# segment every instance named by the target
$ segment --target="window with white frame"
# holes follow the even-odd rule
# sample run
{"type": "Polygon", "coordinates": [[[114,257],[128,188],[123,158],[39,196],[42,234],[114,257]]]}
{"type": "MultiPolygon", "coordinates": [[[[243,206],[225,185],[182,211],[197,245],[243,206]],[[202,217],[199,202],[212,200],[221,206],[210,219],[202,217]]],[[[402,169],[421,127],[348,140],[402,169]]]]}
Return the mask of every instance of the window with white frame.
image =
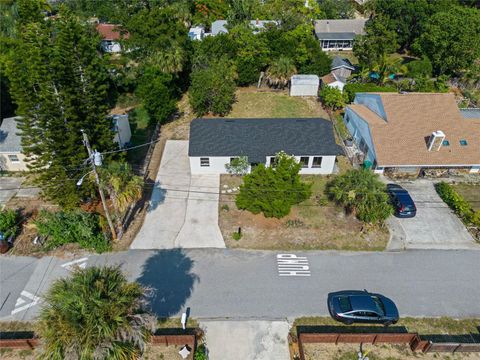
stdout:
{"type": "Polygon", "coordinates": [[[16,163],[20,162],[18,156],[16,155],[8,155],[8,157],[10,161],[10,162],[15,163],[16,163]]]}
{"type": "Polygon", "coordinates": [[[200,166],[203,167],[209,167],[210,165],[209,158],[207,157],[205,158],[200,158],[200,166]]]}
{"type": "Polygon", "coordinates": [[[307,156],[305,157],[300,157],[300,163],[302,166],[302,168],[308,168],[309,166],[309,157],[307,156]]]}
{"type": "Polygon", "coordinates": [[[322,157],[319,157],[315,156],[314,158],[313,156],[312,167],[315,168],[320,168],[322,163],[322,157]]]}

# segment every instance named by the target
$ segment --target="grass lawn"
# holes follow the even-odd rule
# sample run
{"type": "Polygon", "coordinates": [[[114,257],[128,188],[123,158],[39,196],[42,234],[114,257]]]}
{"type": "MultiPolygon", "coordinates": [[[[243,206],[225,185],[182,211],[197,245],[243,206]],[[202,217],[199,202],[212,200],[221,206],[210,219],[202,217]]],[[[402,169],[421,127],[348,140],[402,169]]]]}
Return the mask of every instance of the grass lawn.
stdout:
{"type": "Polygon", "coordinates": [[[255,88],[239,88],[236,94],[237,100],[231,112],[227,117],[232,118],[267,118],[310,117],[320,117],[328,119],[328,116],[322,108],[320,103],[315,97],[290,97],[287,91],[281,92],[271,92],[259,91],[255,88]]]}
{"type": "Polygon", "coordinates": [[[452,184],[453,188],[462,196],[465,198],[465,199],[471,206],[475,211],[479,211],[480,209],[480,185],[476,184],[452,184]]]}
{"type": "MultiPolygon", "coordinates": [[[[221,190],[226,192],[221,194],[219,205],[219,225],[227,246],[233,248],[299,250],[322,249],[383,251],[389,239],[388,230],[381,228],[367,229],[362,223],[352,216],[345,215],[344,210],[326,199],[324,192],[325,185],[333,176],[303,176],[304,180],[312,183],[313,192],[311,198],[302,203],[292,207],[291,213],[282,219],[266,218],[261,214],[256,215],[246,211],[238,210],[234,202],[236,190],[229,193],[225,191],[237,188],[242,182],[242,178],[237,176],[221,175],[221,190]],[[242,238],[238,240],[233,240],[233,234],[240,227],[242,231],[242,238]]],[[[344,157],[339,157],[340,167],[343,171],[348,168],[347,161],[344,157]]]]}
{"type": "MultiPolygon", "coordinates": [[[[480,319],[454,319],[446,317],[436,318],[418,318],[406,317],[400,319],[397,324],[393,325],[389,328],[404,327],[408,332],[417,333],[420,335],[427,335],[438,334],[446,335],[479,334],[478,326],[480,325],[480,319]]],[[[331,326],[336,328],[341,327],[349,330],[347,332],[365,332],[365,327],[372,327],[372,332],[383,331],[384,327],[380,325],[370,325],[366,324],[354,325],[345,325],[336,321],[329,317],[303,317],[295,320],[294,325],[292,328],[292,333],[296,334],[296,326],[302,325],[309,326],[331,326]]]]}

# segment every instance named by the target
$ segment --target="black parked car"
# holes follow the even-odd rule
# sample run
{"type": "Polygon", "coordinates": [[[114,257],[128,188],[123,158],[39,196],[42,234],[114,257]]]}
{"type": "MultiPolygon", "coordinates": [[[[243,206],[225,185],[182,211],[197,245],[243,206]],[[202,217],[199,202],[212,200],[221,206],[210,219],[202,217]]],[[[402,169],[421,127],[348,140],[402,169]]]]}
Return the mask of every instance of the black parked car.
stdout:
{"type": "Polygon", "coordinates": [[[416,207],[413,200],[409,194],[408,191],[399,185],[395,184],[387,184],[387,191],[389,195],[393,205],[395,209],[395,215],[398,217],[408,218],[416,216],[416,207]]]}
{"type": "Polygon", "coordinates": [[[398,322],[399,316],[397,308],[393,301],[383,295],[371,293],[365,291],[349,290],[330,293],[328,296],[328,308],[332,318],[345,324],[350,325],[354,323],[379,323],[387,326],[398,322]]]}

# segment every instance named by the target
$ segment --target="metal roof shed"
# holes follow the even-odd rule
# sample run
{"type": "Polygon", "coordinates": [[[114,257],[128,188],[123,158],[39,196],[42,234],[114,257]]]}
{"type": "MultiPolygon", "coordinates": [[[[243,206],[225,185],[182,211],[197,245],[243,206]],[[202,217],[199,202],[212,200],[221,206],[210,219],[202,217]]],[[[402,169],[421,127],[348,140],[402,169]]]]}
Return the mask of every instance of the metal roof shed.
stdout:
{"type": "Polygon", "coordinates": [[[290,92],[290,96],[318,96],[319,83],[320,83],[319,77],[316,75],[293,75],[291,79],[290,92]]]}

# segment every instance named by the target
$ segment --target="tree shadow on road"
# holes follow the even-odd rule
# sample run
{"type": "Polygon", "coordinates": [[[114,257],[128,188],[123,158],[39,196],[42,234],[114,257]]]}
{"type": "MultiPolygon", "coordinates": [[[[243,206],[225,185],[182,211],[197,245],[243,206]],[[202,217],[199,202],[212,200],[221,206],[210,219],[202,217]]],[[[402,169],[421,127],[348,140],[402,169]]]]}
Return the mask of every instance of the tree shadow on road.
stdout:
{"type": "Polygon", "coordinates": [[[142,273],[136,281],[153,290],[150,299],[151,310],[160,318],[173,316],[177,314],[182,308],[191,295],[195,282],[199,281],[198,276],[191,272],[193,265],[193,260],[188,257],[182,249],[173,249],[169,250],[159,250],[145,262],[142,273]]]}

